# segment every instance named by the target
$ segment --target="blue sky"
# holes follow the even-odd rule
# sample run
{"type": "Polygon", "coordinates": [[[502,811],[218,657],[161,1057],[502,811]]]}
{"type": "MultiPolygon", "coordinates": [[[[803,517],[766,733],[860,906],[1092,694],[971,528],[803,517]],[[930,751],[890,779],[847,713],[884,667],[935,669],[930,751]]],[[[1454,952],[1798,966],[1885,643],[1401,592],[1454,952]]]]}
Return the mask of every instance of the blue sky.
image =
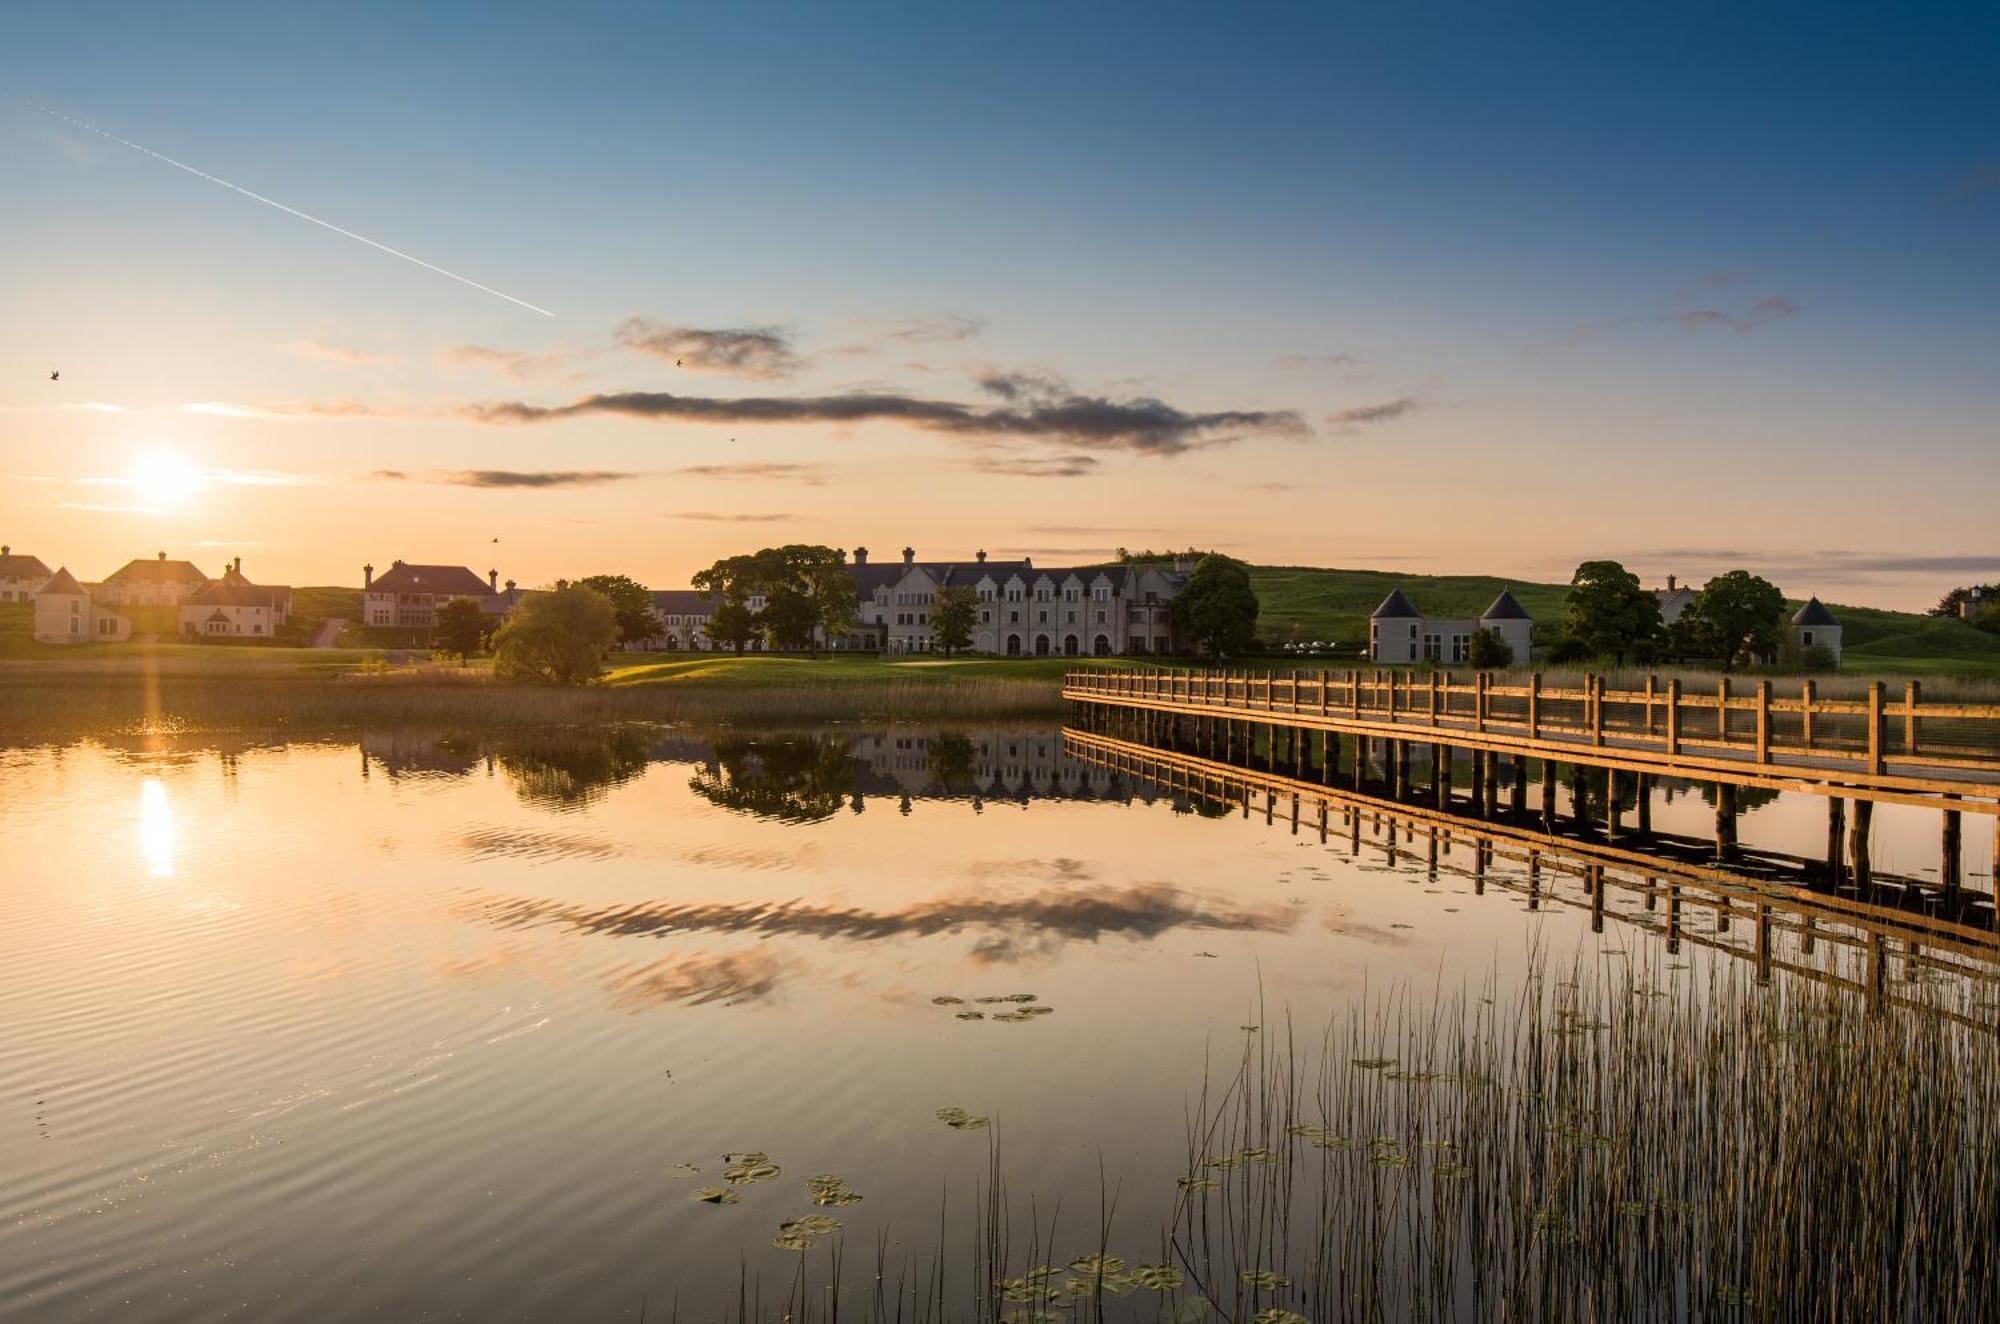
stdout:
{"type": "Polygon", "coordinates": [[[2000,305],[2000,10],[1990,7],[1019,6],[375,7],[275,14],[254,6],[41,7],[13,13],[0,59],[0,291],[0,439],[10,540],[96,575],[155,542],[241,544],[296,583],[341,576],[363,557],[464,560],[503,523],[524,581],[616,565],[665,584],[748,539],[1029,550],[1050,561],[1169,541],[1223,544],[1253,559],[1551,576],[1600,554],[1689,579],[1745,563],[1793,589],[1909,606],[2000,562],[1992,533],[2000,305]],[[982,375],[1060,378],[1056,396],[1290,421],[1208,430],[1169,454],[1117,437],[939,432],[883,418],[756,425],[586,412],[524,427],[467,421],[464,406],[634,392],[821,399],[861,392],[989,406],[982,375]],[[549,320],[362,247],[50,119],[33,100],[556,312],[549,320]],[[791,352],[781,372],[686,371],[617,343],[632,316],[684,331],[774,330],[791,352]],[[79,493],[165,449],[201,472],[264,474],[173,503],[79,493]],[[469,469],[632,476],[499,490],[446,480],[469,469]],[[1459,513],[1441,527],[1408,514],[1443,502],[1459,513]]]}

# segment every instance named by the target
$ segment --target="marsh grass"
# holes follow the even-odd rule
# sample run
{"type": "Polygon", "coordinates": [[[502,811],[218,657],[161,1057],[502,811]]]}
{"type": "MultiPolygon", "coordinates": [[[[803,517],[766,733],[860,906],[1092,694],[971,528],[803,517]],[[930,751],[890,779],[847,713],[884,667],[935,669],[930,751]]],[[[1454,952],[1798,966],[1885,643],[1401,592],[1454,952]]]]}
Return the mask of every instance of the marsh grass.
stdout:
{"type": "Polygon", "coordinates": [[[953,1220],[947,1200],[932,1253],[894,1263],[880,1241],[870,1284],[843,1284],[853,1260],[802,1262],[787,1292],[784,1318],[935,1321],[1198,1320],[1412,1320],[1983,1319],[2000,1290],[2000,1053],[1993,1036],[1920,1011],[1871,1013],[1860,999],[1800,981],[1762,988],[1728,967],[1548,970],[1540,961],[1514,995],[1490,982],[1442,998],[1374,992],[1313,1039],[1269,1020],[1191,1101],[1183,1172],[1146,1174],[1153,1219],[1119,1218],[1119,1186],[1102,1176],[1096,1210],[1080,1219],[1010,1190],[996,1132],[986,1181],[953,1220]]]}
{"type": "Polygon", "coordinates": [[[561,687],[505,684],[484,670],[443,667],[364,668],[342,675],[299,673],[74,670],[58,675],[35,669],[0,670],[0,737],[44,739],[141,729],[332,732],[362,729],[496,729],[639,721],[717,725],[773,726],[841,721],[979,721],[1058,716],[1064,710],[1056,684],[1040,678],[958,673],[877,679],[870,683],[816,683],[808,676],[786,685],[600,685],[561,687]]]}

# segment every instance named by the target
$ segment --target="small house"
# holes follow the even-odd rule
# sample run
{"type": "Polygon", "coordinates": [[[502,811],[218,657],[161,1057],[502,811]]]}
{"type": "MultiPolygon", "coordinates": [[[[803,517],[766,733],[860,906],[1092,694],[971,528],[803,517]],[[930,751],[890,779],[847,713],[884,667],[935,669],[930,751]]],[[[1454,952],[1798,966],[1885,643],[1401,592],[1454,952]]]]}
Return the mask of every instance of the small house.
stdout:
{"type": "Polygon", "coordinates": [[[241,557],[236,557],[220,579],[203,584],[179,608],[179,632],[182,636],[269,638],[288,621],[291,601],[291,587],[254,585],[241,572],[241,557]]]}
{"type": "Polygon", "coordinates": [[[12,553],[10,546],[0,545],[0,603],[30,603],[34,596],[52,577],[52,571],[36,556],[12,553]]]}
{"type": "Polygon", "coordinates": [[[40,643],[67,644],[94,642],[124,642],[132,636],[132,622],[75,579],[65,567],[57,570],[34,596],[34,639],[40,643]]]}
{"type": "Polygon", "coordinates": [[[1532,619],[1511,592],[1504,589],[1478,617],[1470,619],[1426,617],[1399,587],[1385,598],[1370,617],[1369,660],[1387,664],[1411,664],[1422,662],[1461,664],[1469,660],[1472,635],[1483,629],[1503,641],[1519,664],[1530,660],[1532,649],[1532,619]]]}
{"type": "Polygon", "coordinates": [[[1838,620],[1815,596],[1810,598],[1791,618],[1790,626],[1794,642],[1801,653],[1814,648],[1824,648],[1831,655],[1834,665],[1838,667],[1842,652],[1842,628],[1838,620]]]}
{"type": "Polygon", "coordinates": [[[435,625],[437,609],[455,598],[475,599],[485,611],[489,600],[515,595],[511,581],[506,596],[501,593],[497,570],[490,570],[484,581],[468,567],[407,563],[399,559],[392,562],[391,568],[377,580],[372,564],[364,567],[363,624],[367,627],[429,630],[435,625]]]}

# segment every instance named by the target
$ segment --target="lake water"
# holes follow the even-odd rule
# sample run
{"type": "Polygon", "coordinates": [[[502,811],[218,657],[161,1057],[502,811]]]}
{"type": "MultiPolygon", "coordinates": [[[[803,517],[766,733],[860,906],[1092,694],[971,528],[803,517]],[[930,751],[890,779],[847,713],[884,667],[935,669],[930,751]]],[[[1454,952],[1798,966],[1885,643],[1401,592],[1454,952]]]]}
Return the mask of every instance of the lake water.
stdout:
{"type": "MultiPolygon", "coordinates": [[[[1169,794],[1064,753],[1063,733],[1052,729],[710,737],[659,731],[458,740],[413,734],[324,741],[105,740],[0,751],[0,1316],[25,1320],[632,1319],[733,1309],[740,1275],[782,1289],[800,1256],[771,1244],[783,1219],[831,1212],[854,1260],[922,1254],[985,1181],[995,1135],[1013,1192],[1063,1202],[1076,1253],[1096,1248],[1100,1177],[1118,1187],[1120,1226],[1153,1227],[1187,1161],[1186,1112],[1207,1068],[1290,1018],[1312,1034],[1371,988],[1519,981],[1535,947],[1557,966],[1649,959],[1663,940],[1635,899],[1607,902],[1622,918],[1595,933],[1587,907],[1524,900],[1518,866],[1496,862],[1483,885],[1406,849],[1391,866],[1374,827],[1362,844],[1169,794]],[[765,1181],[726,1183],[724,1155],[756,1152],[781,1171],[765,1181]],[[836,1173],[861,1202],[816,1210],[803,1181],[836,1173]],[[956,1106],[995,1124],[955,1130],[937,1117],[956,1106]]],[[[1741,840],[1813,854],[1825,838],[1821,804],[1784,798],[1745,812],[1741,840]]],[[[1876,819],[1878,869],[1918,874],[1935,865],[1935,815],[1888,808],[1876,819]]],[[[1752,926],[1689,918],[1710,940],[1680,961],[1744,960],[1752,926]]],[[[1655,812],[1661,830],[1708,831],[1713,810],[1686,792],[1655,812]]],[[[1967,873],[1980,890],[1992,865],[1973,831],[1967,873]]]]}

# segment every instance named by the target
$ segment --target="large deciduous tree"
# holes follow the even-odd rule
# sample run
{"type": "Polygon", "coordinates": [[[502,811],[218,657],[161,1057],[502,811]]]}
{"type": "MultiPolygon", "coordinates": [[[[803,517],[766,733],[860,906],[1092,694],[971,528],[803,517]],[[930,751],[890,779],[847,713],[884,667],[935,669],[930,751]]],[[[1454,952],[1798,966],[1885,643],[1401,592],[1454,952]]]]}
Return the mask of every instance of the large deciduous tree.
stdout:
{"type": "Polygon", "coordinates": [[[1782,592],[1771,582],[1744,570],[1735,570],[1707,581],[1674,624],[1675,647],[1691,656],[1717,659],[1725,674],[1740,663],[1770,660],[1778,655],[1785,636],[1785,602],[1782,592]]]}
{"type": "Polygon", "coordinates": [[[761,631],[775,648],[817,651],[820,641],[844,635],[852,626],[857,607],[854,585],[847,571],[843,552],[820,545],[793,544],[725,558],[693,577],[694,587],[722,600],[707,628],[711,639],[735,643],[739,653],[751,632],[731,638],[744,615],[750,615],[751,631],[761,631]],[[752,614],[748,604],[758,598],[763,604],[752,614]],[[726,634],[717,634],[717,620],[722,620],[726,634]]]}
{"type": "Polygon", "coordinates": [[[628,646],[642,643],[663,633],[664,625],[653,611],[650,591],[626,575],[601,574],[587,577],[577,582],[602,594],[613,603],[619,631],[619,642],[628,646]]]}
{"type": "Polygon", "coordinates": [[[494,636],[495,671],[501,678],[561,684],[580,684],[595,677],[619,635],[616,611],[610,599],[594,589],[578,585],[562,585],[555,590],[525,598],[494,636]]]}
{"type": "Polygon", "coordinates": [[[1663,635],[1658,599],[1641,587],[1638,577],[1613,560],[1597,560],[1580,563],[1573,577],[1567,597],[1566,635],[1569,646],[1584,657],[1607,658],[1621,665],[1630,660],[1647,660],[1656,655],[1663,635]]]}
{"type": "Polygon", "coordinates": [[[1492,670],[1512,666],[1516,660],[1512,648],[1502,636],[1491,630],[1482,627],[1474,630],[1468,641],[1467,661],[1474,668],[1480,670],[1492,670]]]}
{"type": "Polygon", "coordinates": [[[971,588],[948,586],[939,589],[933,596],[930,622],[935,642],[948,656],[971,645],[977,610],[977,597],[971,588]]]}
{"type": "Polygon", "coordinates": [[[1251,585],[1246,568],[1240,563],[1219,555],[1208,555],[1199,560],[1187,582],[1172,602],[1174,623],[1181,636],[1205,656],[1226,657],[1246,653],[1253,642],[1260,605],[1251,585]]]}

